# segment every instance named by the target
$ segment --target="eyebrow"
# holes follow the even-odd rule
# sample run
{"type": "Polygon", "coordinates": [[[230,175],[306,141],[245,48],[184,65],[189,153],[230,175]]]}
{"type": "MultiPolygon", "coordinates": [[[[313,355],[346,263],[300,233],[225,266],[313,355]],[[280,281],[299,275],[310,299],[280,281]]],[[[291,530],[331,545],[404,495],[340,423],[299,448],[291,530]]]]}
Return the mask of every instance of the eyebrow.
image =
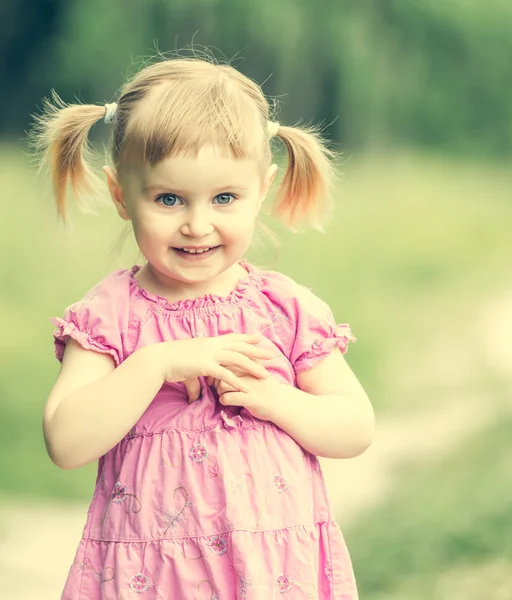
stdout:
{"type": "MultiPolygon", "coordinates": [[[[186,196],[187,194],[182,191],[175,188],[171,185],[165,184],[153,184],[149,185],[143,186],[142,191],[146,194],[151,192],[160,191],[171,191],[177,194],[186,196]]],[[[214,190],[213,193],[217,194],[223,191],[228,191],[234,189],[240,191],[247,191],[249,188],[243,185],[225,185],[214,190]]]]}

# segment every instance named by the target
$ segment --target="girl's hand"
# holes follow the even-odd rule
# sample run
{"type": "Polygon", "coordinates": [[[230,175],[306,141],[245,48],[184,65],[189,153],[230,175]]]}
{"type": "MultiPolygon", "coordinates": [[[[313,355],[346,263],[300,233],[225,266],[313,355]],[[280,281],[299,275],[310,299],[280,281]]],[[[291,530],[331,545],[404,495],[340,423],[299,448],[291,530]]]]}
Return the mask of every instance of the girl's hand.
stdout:
{"type": "Polygon", "coordinates": [[[155,345],[158,359],[162,367],[162,373],[165,381],[170,383],[185,382],[190,401],[198,400],[200,393],[200,385],[198,377],[211,377],[228,385],[235,391],[249,391],[249,385],[235,374],[233,370],[242,375],[250,375],[257,380],[268,378],[268,374],[264,366],[257,360],[264,360],[272,358],[272,352],[255,346],[261,341],[260,335],[228,334],[223,336],[195,338],[160,343],[155,345]]]}
{"type": "Polygon", "coordinates": [[[216,390],[219,396],[220,403],[226,406],[238,406],[246,408],[254,417],[263,420],[271,420],[271,408],[277,398],[279,391],[279,382],[271,377],[263,379],[256,378],[251,375],[244,375],[240,374],[239,376],[242,381],[250,390],[246,392],[240,391],[223,381],[209,377],[208,380],[208,385],[213,386],[216,390]]]}

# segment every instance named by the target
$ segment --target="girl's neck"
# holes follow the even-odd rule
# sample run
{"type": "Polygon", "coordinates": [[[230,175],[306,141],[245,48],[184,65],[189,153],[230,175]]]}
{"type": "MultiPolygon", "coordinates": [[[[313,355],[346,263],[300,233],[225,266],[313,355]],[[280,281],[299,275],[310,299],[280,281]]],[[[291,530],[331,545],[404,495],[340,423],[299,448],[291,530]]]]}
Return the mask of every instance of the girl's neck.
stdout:
{"type": "Polygon", "coordinates": [[[192,284],[169,280],[165,283],[157,276],[149,263],[146,263],[135,275],[135,279],[137,280],[140,287],[145,289],[151,293],[165,298],[170,304],[184,300],[191,300],[208,295],[213,295],[221,297],[226,297],[235,289],[240,280],[248,276],[248,272],[241,263],[235,263],[225,271],[213,279],[199,282],[192,284]]]}

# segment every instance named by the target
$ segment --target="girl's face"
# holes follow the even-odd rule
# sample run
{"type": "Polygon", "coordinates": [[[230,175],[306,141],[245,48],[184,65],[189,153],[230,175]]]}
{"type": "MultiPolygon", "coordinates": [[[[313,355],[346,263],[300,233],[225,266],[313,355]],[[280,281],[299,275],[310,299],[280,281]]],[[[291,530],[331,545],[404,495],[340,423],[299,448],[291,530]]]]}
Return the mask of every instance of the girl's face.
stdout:
{"type": "Polygon", "coordinates": [[[195,284],[212,281],[240,260],[250,246],[257,216],[277,168],[273,164],[263,175],[257,160],[225,157],[212,146],[204,146],[196,157],[175,156],[165,159],[155,166],[145,165],[126,174],[121,187],[112,171],[105,168],[111,193],[121,218],[131,221],[139,248],[148,261],[151,273],[160,285],[171,288],[193,288],[195,284]]]}

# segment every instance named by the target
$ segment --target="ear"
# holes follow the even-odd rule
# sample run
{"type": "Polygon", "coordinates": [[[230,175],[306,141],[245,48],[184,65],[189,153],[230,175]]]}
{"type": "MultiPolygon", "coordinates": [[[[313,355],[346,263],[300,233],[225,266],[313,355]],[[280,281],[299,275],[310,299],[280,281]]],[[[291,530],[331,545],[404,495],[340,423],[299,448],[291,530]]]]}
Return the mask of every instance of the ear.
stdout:
{"type": "Polygon", "coordinates": [[[113,169],[108,166],[104,166],[103,170],[106,176],[109,190],[112,199],[120,217],[124,220],[128,221],[131,220],[124,198],[124,192],[113,169]]]}
{"type": "Polygon", "coordinates": [[[276,164],[272,164],[267,170],[264,177],[262,186],[261,195],[260,205],[263,203],[268,193],[270,187],[273,182],[277,172],[277,168],[278,168],[276,164]]]}

